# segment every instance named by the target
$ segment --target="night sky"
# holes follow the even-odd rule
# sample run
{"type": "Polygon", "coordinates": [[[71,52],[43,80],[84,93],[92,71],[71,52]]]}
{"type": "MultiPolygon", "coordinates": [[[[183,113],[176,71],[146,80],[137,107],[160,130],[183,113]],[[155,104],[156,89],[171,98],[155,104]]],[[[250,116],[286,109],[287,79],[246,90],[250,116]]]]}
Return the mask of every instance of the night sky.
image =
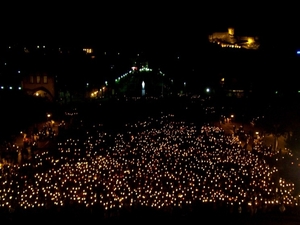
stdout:
{"type": "Polygon", "coordinates": [[[166,72],[183,74],[205,74],[209,71],[215,73],[219,71],[228,69],[231,73],[234,64],[235,74],[240,74],[242,69],[249,74],[255,74],[268,80],[268,75],[285,74],[294,77],[298,63],[290,66],[290,56],[295,57],[295,52],[300,46],[300,28],[297,24],[299,20],[296,5],[281,4],[277,6],[275,3],[258,5],[253,2],[231,3],[218,3],[178,2],[155,3],[151,2],[127,3],[111,2],[90,3],[86,1],[79,1],[71,4],[42,3],[38,5],[33,3],[4,5],[0,14],[1,38],[1,43],[6,45],[15,43],[39,45],[57,45],[88,46],[110,52],[125,52],[134,54],[145,52],[149,53],[147,60],[154,63],[166,72]],[[247,59],[243,59],[237,54],[232,58],[221,54],[217,55],[205,47],[208,42],[208,35],[214,32],[227,31],[228,27],[234,27],[237,34],[248,36],[259,36],[261,44],[261,49],[267,50],[259,57],[254,56],[251,62],[247,59]],[[180,57],[180,66],[176,57],[180,57]],[[166,68],[172,68],[168,72],[166,68]]]}
{"type": "Polygon", "coordinates": [[[299,20],[297,15],[296,8],[292,5],[256,5],[251,2],[235,4],[230,4],[225,2],[221,4],[216,2],[202,5],[196,2],[156,3],[151,2],[133,3],[105,2],[88,4],[88,1],[79,1],[68,5],[59,5],[54,3],[30,4],[12,4],[1,7],[2,11],[0,20],[2,40],[24,42],[42,41],[52,43],[86,43],[126,48],[130,46],[139,48],[148,46],[161,48],[166,47],[171,49],[175,46],[183,48],[195,47],[206,41],[208,33],[225,30],[230,26],[235,27],[237,31],[258,35],[272,44],[289,40],[288,45],[293,46],[297,45],[297,40],[300,36],[297,24],[299,20]]]}

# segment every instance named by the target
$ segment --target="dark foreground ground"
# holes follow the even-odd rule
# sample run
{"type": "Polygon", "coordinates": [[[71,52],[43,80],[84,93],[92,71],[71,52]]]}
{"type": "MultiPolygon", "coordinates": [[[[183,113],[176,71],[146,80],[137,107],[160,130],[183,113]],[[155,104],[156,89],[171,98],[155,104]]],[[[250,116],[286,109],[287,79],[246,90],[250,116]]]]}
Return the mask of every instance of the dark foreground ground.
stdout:
{"type": "Polygon", "coordinates": [[[32,211],[14,212],[2,212],[1,220],[1,224],[43,224],[47,225],[54,224],[73,224],[71,223],[80,224],[146,224],[154,223],[177,224],[209,224],[244,225],[296,225],[300,224],[300,212],[290,211],[281,212],[278,210],[274,210],[269,212],[252,214],[249,211],[241,213],[235,212],[229,212],[228,209],[216,210],[201,208],[192,211],[180,209],[174,210],[172,213],[163,211],[159,211],[147,208],[136,208],[129,211],[123,210],[111,212],[94,209],[79,208],[75,209],[67,208],[62,208],[59,210],[32,211]]]}

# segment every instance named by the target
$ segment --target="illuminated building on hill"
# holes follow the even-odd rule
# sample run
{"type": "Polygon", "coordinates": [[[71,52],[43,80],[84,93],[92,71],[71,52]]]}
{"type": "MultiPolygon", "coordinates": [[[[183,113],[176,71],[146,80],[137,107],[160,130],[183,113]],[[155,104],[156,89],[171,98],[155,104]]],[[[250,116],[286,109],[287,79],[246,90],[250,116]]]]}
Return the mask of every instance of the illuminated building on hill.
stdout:
{"type": "Polygon", "coordinates": [[[250,36],[239,36],[235,35],[235,33],[234,28],[228,28],[228,32],[215,32],[210,35],[209,36],[209,42],[218,44],[222,47],[233,48],[253,49],[255,50],[259,48],[260,44],[259,45],[258,37],[250,36]]]}

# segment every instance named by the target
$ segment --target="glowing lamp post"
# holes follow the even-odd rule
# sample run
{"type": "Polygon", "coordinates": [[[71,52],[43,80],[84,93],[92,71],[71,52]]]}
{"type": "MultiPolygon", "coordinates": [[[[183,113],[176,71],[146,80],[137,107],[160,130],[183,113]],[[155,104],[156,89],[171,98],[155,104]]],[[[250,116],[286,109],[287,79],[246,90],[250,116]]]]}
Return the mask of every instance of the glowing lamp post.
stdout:
{"type": "Polygon", "coordinates": [[[48,121],[52,120],[51,119],[51,115],[52,117],[51,113],[48,113],[46,114],[47,120],[48,121]]]}
{"type": "Polygon", "coordinates": [[[142,96],[146,95],[145,94],[145,83],[146,82],[142,81],[142,96]]]}

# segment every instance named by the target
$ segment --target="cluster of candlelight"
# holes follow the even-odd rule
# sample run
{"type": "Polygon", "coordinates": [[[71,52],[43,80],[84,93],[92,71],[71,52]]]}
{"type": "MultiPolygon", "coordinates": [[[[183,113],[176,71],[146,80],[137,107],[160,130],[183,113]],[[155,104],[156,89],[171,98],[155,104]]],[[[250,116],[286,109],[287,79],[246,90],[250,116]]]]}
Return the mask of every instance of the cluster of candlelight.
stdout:
{"type": "Polygon", "coordinates": [[[108,209],[122,208],[138,205],[153,207],[158,209],[168,207],[180,207],[199,202],[223,203],[231,205],[251,205],[264,206],[282,204],[296,206],[300,198],[293,195],[294,184],[278,177],[278,169],[268,164],[261,155],[243,148],[237,136],[225,134],[223,129],[215,126],[207,125],[200,127],[174,119],[173,115],[160,116],[159,119],[149,118],[145,121],[134,124],[126,124],[126,132],[113,135],[103,131],[103,127],[99,124],[86,127],[82,124],[79,129],[79,135],[60,141],[57,146],[59,154],[54,155],[46,151],[35,155],[31,162],[27,162],[21,165],[2,165],[0,171],[0,207],[14,208],[19,207],[24,209],[40,207],[63,206],[70,204],[82,204],[88,207],[95,205],[108,209]]]}

